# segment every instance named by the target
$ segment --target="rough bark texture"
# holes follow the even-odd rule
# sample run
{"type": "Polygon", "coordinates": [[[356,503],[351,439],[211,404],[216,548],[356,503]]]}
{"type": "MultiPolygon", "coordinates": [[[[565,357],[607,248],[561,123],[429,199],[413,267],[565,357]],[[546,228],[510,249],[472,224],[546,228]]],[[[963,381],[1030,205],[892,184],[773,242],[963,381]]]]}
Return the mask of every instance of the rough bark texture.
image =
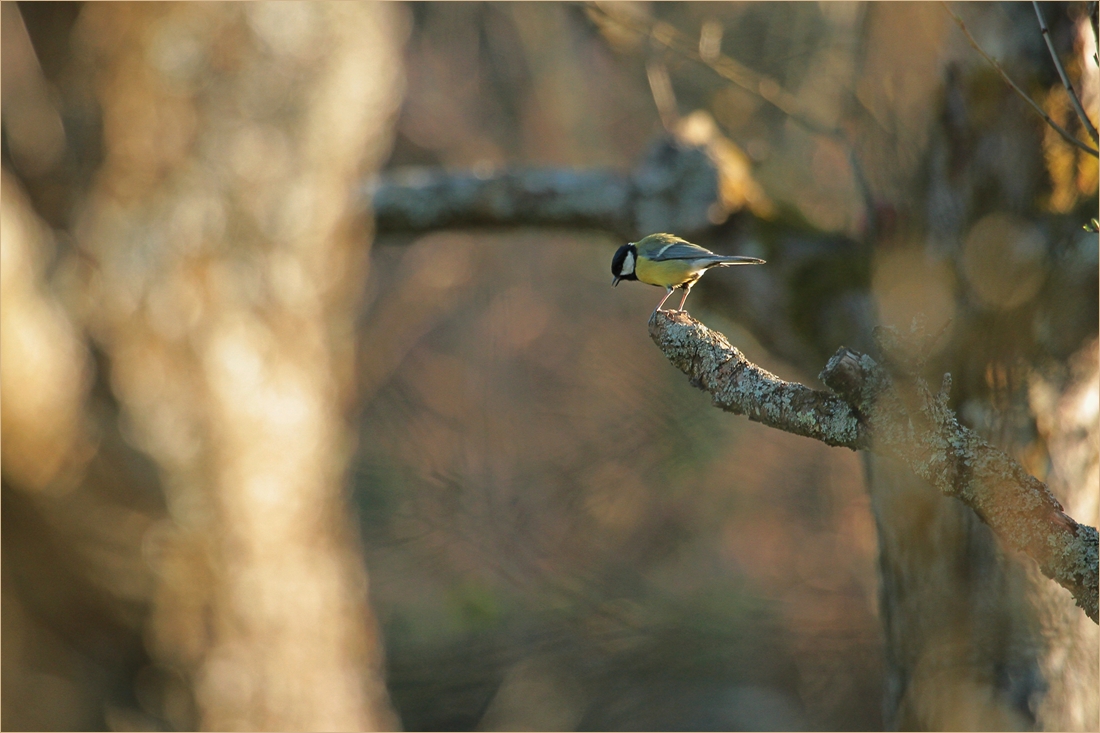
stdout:
{"type": "Polygon", "coordinates": [[[904,389],[868,356],[848,351],[839,353],[826,366],[821,379],[850,402],[871,432],[870,449],[902,462],[916,474],[947,495],[957,497],[968,506],[1006,542],[1036,560],[1045,575],[1070,590],[1077,603],[1094,622],[1098,620],[1097,597],[1098,536],[1096,528],[1079,524],[1068,515],[1046,486],[1000,450],[988,444],[973,431],[961,425],[947,405],[951,379],[946,374],[940,393],[934,396],[918,376],[904,389]]]}
{"type": "Polygon", "coordinates": [[[1098,537],[1096,529],[1073,521],[1043,483],[1028,474],[1018,463],[959,423],[947,405],[951,379],[946,375],[940,393],[934,396],[918,376],[903,387],[869,356],[842,348],[823,369],[821,380],[844,399],[781,380],[750,362],[720,334],[710,330],[684,312],[655,312],[650,321],[650,334],[672,364],[688,375],[692,384],[711,394],[715,406],[776,428],[838,446],[871,450],[898,461],[948,496],[954,496],[968,506],[1006,542],[1037,561],[1043,573],[1071,591],[1077,603],[1094,622],[1098,620],[1098,537]]]}
{"type": "Polygon", "coordinates": [[[749,419],[788,432],[822,441],[830,445],[857,449],[868,445],[867,429],[859,421],[857,413],[848,403],[834,395],[781,379],[751,362],[721,334],[708,329],[685,313],[662,311],[654,313],[649,322],[650,335],[672,364],[688,375],[692,385],[710,394],[715,406],[732,413],[746,415],[749,419]]]}

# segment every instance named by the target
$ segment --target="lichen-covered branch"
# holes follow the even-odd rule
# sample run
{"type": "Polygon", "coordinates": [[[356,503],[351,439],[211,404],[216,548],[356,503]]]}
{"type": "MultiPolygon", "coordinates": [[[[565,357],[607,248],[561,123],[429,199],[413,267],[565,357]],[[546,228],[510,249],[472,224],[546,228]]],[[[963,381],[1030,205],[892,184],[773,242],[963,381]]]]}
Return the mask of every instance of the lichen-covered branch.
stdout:
{"type": "Polygon", "coordinates": [[[1068,516],[1048,488],[1005,454],[959,423],[946,403],[951,381],[947,374],[940,392],[935,395],[918,376],[897,376],[869,356],[842,347],[827,364],[820,377],[835,395],[781,380],[748,360],[722,336],[682,312],[659,312],[649,322],[650,335],[672,364],[687,374],[692,384],[711,394],[714,405],[778,429],[853,449],[864,449],[899,460],[922,479],[966,504],[1008,545],[1032,557],[1045,575],[1067,588],[1092,621],[1098,622],[1098,536],[1096,528],[1080,524],[1068,516]]]}
{"type": "Polygon", "coordinates": [[[816,439],[831,445],[855,449],[867,447],[866,434],[851,406],[837,396],[783,380],[749,361],[719,333],[708,329],[685,313],[661,311],[653,314],[649,323],[650,335],[672,363],[690,377],[692,384],[709,393],[715,406],[781,430],[816,439]]]}

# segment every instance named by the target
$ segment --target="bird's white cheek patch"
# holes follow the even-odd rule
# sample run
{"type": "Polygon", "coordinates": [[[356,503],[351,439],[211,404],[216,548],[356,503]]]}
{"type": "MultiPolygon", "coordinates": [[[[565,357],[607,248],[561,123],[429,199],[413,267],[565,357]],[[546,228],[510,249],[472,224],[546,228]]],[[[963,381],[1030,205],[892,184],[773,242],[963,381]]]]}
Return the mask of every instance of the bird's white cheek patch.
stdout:
{"type": "Polygon", "coordinates": [[[633,253],[628,252],[623,262],[622,273],[623,276],[633,274],[635,269],[635,261],[633,253]]]}

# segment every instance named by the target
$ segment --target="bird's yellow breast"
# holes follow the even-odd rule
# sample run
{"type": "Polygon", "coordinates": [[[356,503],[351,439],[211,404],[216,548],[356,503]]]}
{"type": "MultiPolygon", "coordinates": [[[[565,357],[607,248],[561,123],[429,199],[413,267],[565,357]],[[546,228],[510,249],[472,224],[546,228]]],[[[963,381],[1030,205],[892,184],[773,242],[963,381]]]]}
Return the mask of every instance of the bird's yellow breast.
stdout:
{"type": "Polygon", "coordinates": [[[635,274],[639,281],[653,285],[675,288],[698,279],[705,269],[686,260],[671,260],[656,262],[640,257],[635,266],[635,274]]]}

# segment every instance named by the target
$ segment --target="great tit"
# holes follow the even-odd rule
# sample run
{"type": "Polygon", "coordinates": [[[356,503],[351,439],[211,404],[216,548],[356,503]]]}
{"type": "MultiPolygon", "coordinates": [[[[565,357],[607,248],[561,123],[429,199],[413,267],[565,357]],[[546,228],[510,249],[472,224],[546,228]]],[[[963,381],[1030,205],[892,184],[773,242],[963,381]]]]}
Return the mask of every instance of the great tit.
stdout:
{"type": "Polygon", "coordinates": [[[682,311],[691,288],[709,268],[737,265],[766,264],[763,259],[744,256],[721,256],[672,234],[662,233],[653,233],[636,242],[622,245],[614,254],[612,262],[613,286],[617,286],[620,280],[636,280],[645,283],[666,288],[667,292],[653,312],[658,312],[675,288],[685,290],[677,311],[682,311]]]}

